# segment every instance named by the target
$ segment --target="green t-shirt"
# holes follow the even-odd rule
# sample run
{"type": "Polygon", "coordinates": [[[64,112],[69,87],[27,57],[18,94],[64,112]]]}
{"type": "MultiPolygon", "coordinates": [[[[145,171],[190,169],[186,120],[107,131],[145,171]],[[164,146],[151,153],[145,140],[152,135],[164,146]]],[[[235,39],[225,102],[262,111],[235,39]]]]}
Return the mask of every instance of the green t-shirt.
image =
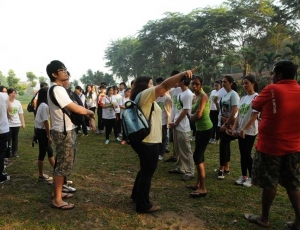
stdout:
{"type": "MultiPolygon", "coordinates": [[[[204,108],[203,114],[202,114],[201,118],[195,121],[196,130],[198,131],[202,131],[207,130],[213,127],[213,125],[210,119],[209,113],[210,115],[210,109],[209,102],[207,101],[204,108]]],[[[198,97],[196,101],[192,106],[192,111],[196,111],[199,106],[199,101],[200,101],[203,94],[202,92],[198,97]]]]}

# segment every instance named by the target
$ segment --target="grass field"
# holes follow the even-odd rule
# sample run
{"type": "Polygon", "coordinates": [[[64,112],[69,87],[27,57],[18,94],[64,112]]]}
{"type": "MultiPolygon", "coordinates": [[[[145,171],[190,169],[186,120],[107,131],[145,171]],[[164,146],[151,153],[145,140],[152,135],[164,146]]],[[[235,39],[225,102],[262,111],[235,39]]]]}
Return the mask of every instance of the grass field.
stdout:
{"type": "MultiPolygon", "coordinates": [[[[243,217],[244,213],[260,214],[260,203],[261,189],[254,187],[248,188],[234,185],[234,181],[240,176],[239,155],[236,140],[232,144],[231,174],[221,181],[217,179],[214,169],[218,167],[218,145],[209,145],[205,155],[207,179],[207,190],[208,194],[205,198],[195,199],[189,197],[190,190],[186,189],[186,185],[193,184],[195,180],[186,182],[182,182],[179,175],[168,174],[168,170],[172,167],[173,163],[159,162],[156,172],[153,178],[150,196],[152,202],[161,206],[163,211],[150,215],[137,214],[130,199],[131,190],[138,168],[138,158],[129,145],[123,146],[112,141],[108,146],[104,144],[104,136],[90,133],[87,137],[78,136],[78,152],[73,173],[69,179],[73,181],[77,191],[70,201],[76,205],[75,210],[65,211],[50,209],[52,187],[43,182],[38,182],[37,178],[38,174],[37,165],[38,147],[31,148],[31,139],[33,132],[33,114],[29,114],[26,110],[27,104],[31,97],[22,100],[25,113],[26,129],[20,130],[19,139],[19,159],[11,158],[11,162],[6,171],[11,177],[11,181],[1,184],[0,217],[0,229],[6,230],[13,229],[126,229],[169,229],[173,230],[186,229],[258,229],[258,227],[246,221],[243,217]]],[[[270,223],[270,229],[284,229],[284,222],[293,220],[294,216],[293,210],[284,189],[280,186],[271,210],[270,223]]],[[[51,175],[51,169],[49,163],[45,160],[45,173],[51,175]]]]}

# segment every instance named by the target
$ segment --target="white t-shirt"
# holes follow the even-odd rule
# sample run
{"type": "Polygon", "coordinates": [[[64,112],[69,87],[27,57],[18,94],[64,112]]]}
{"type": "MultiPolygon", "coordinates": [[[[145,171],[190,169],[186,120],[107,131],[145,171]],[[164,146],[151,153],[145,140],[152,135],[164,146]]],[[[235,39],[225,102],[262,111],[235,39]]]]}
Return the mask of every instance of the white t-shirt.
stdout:
{"type": "MultiPolygon", "coordinates": [[[[116,114],[114,113],[116,113],[113,107],[105,107],[107,108],[102,107],[102,118],[105,119],[114,119],[116,118],[116,114]]],[[[116,98],[117,97],[111,96],[112,97],[104,96],[102,100],[102,104],[105,105],[113,103],[117,103],[116,98]]]]}
{"type": "Polygon", "coordinates": [[[124,97],[125,95],[125,88],[123,91],[119,90],[118,94],[122,96],[120,97],[124,97]]]}
{"type": "MultiPolygon", "coordinates": [[[[130,100],[130,98],[127,98],[123,97],[122,100],[122,105],[124,106],[126,102],[130,100]]],[[[122,109],[121,107],[120,112],[120,119],[122,119],[122,116],[125,110],[126,109],[122,109]]]]}
{"type": "Polygon", "coordinates": [[[35,128],[41,129],[45,129],[44,122],[44,121],[48,121],[50,120],[49,107],[47,104],[43,103],[41,103],[38,108],[36,113],[35,120],[35,128]]]}
{"type": "MultiPolygon", "coordinates": [[[[112,96],[116,98],[115,99],[118,105],[123,105],[122,104],[122,96],[119,94],[114,95],[112,96]]],[[[115,112],[118,113],[120,113],[120,107],[118,106],[119,107],[115,108],[115,112]]]]}
{"type": "Polygon", "coordinates": [[[8,100],[8,94],[6,93],[0,92],[0,134],[8,133],[9,131],[9,124],[7,116],[8,100]]]}
{"type": "Polygon", "coordinates": [[[219,103],[222,97],[227,94],[227,92],[224,88],[223,86],[219,91],[216,92],[215,97],[218,97],[218,103],[219,103]]]}
{"type": "MultiPolygon", "coordinates": [[[[251,117],[253,112],[257,112],[257,111],[252,109],[252,100],[259,94],[255,93],[252,95],[247,95],[243,97],[242,98],[238,106],[239,111],[238,122],[238,132],[247,124],[251,117]]],[[[245,130],[245,134],[248,135],[254,136],[255,135],[258,133],[258,123],[257,118],[255,121],[249,129],[245,130]]]]}
{"type": "Polygon", "coordinates": [[[174,121],[175,113],[175,106],[177,103],[177,95],[182,92],[181,87],[175,87],[177,88],[172,88],[169,93],[170,93],[171,98],[172,102],[171,116],[170,120],[172,121],[170,122],[174,121]]]}
{"type": "Polygon", "coordinates": [[[21,125],[21,121],[19,115],[19,114],[23,114],[23,111],[22,106],[20,102],[21,101],[19,101],[15,99],[12,103],[11,101],[12,111],[10,114],[11,118],[9,121],[9,127],[20,127],[21,125]]]}
{"type": "Polygon", "coordinates": [[[170,121],[170,114],[172,106],[172,102],[171,97],[167,94],[163,95],[165,96],[161,96],[156,99],[157,104],[158,104],[161,109],[162,113],[162,125],[167,125],[170,121]]]}
{"type": "MultiPolygon", "coordinates": [[[[48,89],[47,97],[50,114],[52,121],[52,130],[59,132],[64,132],[64,124],[63,117],[65,117],[66,132],[75,129],[76,127],[72,122],[68,116],[63,114],[62,110],[57,106],[53,103],[49,96],[49,91],[48,89]]],[[[53,91],[54,96],[56,99],[59,105],[63,108],[73,102],[70,98],[65,88],[61,86],[56,86],[53,91]]],[[[53,85],[57,85],[56,83],[52,83],[50,87],[53,85]]]]}
{"type": "Polygon", "coordinates": [[[81,100],[83,104],[84,107],[86,99],[86,98],[84,94],[81,93],[79,96],[79,97],[81,100]]]}
{"type": "Polygon", "coordinates": [[[216,90],[212,90],[210,94],[209,100],[210,106],[210,110],[214,110],[213,111],[217,110],[216,104],[213,102],[215,96],[218,91],[216,90]]]}
{"type": "Polygon", "coordinates": [[[92,92],[91,97],[89,96],[90,94],[89,92],[86,97],[86,101],[87,105],[91,108],[96,107],[97,96],[96,92],[92,92]]]}
{"type": "MultiPolygon", "coordinates": [[[[219,115],[218,120],[218,126],[221,127],[221,117],[229,117],[232,111],[232,106],[238,106],[240,99],[239,95],[233,90],[231,90],[231,91],[224,95],[221,99],[222,99],[221,102],[219,115]]],[[[238,111],[235,115],[235,119],[237,117],[238,113],[238,111]]]]}
{"type": "MultiPolygon", "coordinates": [[[[187,109],[189,114],[190,114],[192,106],[193,94],[189,89],[186,89],[185,91],[179,94],[178,93],[176,104],[173,106],[175,110],[175,112],[174,123],[177,120],[183,110],[183,109],[187,109]],[[181,105],[182,103],[183,107],[181,105]]],[[[190,123],[188,118],[186,115],[176,127],[177,130],[181,132],[187,132],[191,131],[190,127],[190,123]]]]}

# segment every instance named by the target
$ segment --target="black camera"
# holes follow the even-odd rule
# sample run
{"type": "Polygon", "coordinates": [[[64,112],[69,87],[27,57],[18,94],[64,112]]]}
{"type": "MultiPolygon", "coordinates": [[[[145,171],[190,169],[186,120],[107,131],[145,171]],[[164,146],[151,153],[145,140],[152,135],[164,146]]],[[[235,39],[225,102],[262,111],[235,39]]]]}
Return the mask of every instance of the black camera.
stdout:
{"type": "Polygon", "coordinates": [[[187,75],[186,75],[182,77],[181,81],[185,81],[186,82],[191,81],[195,79],[195,75],[192,75],[191,79],[190,77],[189,79],[187,75]]]}

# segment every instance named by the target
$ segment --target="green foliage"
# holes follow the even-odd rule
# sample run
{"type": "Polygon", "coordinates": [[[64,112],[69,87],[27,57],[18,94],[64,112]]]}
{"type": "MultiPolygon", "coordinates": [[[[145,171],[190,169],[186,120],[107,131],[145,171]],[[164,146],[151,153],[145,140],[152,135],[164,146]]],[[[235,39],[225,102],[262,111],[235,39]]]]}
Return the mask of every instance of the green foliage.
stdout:
{"type": "Polygon", "coordinates": [[[29,82],[29,87],[30,87],[34,88],[37,84],[37,82],[35,80],[37,79],[36,75],[32,72],[26,72],[27,82],[29,82]]]}
{"type": "Polygon", "coordinates": [[[6,85],[8,85],[6,77],[3,75],[1,71],[0,72],[0,85],[8,86],[6,85]]]}
{"type": "Polygon", "coordinates": [[[15,72],[13,70],[9,70],[7,78],[8,87],[11,88],[18,89],[18,84],[20,80],[21,79],[17,78],[15,72]]]}
{"type": "Polygon", "coordinates": [[[212,87],[208,85],[203,85],[203,87],[202,87],[205,93],[209,94],[212,90],[212,87]]]}
{"type": "Polygon", "coordinates": [[[130,77],[134,77],[142,75],[149,75],[155,78],[168,76],[173,69],[181,70],[190,69],[195,66],[199,67],[196,74],[200,74],[207,85],[222,74],[243,72],[243,75],[253,72],[258,74],[264,70],[269,70],[272,64],[285,54],[292,60],[299,62],[298,51],[294,53],[295,47],[298,43],[299,29],[297,18],[290,17],[290,12],[300,12],[298,1],[282,0],[281,5],[271,0],[229,0],[220,6],[212,8],[208,7],[201,9],[196,9],[187,15],[171,12],[166,13],[164,18],[150,21],[139,31],[136,37],[128,37],[111,42],[105,53],[106,63],[113,73],[125,81],[130,77]],[[286,9],[291,4],[291,10],[286,9]]]}
{"type": "Polygon", "coordinates": [[[99,85],[100,87],[101,82],[106,82],[108,86],[109,85],[114,85],[115,83],[115,82],[112,75],[98,71],[94,72],[90,69],[89,69],[86,74],[83,75],[80,79],[81,82],[85,85],[99,85]]]}
{"type": "Polygon", "coordinates": [[[40,83],[46,82],[46,84],[49,80],[49,78],[42,76],[38,77],[39,84],[40,83]]]}

